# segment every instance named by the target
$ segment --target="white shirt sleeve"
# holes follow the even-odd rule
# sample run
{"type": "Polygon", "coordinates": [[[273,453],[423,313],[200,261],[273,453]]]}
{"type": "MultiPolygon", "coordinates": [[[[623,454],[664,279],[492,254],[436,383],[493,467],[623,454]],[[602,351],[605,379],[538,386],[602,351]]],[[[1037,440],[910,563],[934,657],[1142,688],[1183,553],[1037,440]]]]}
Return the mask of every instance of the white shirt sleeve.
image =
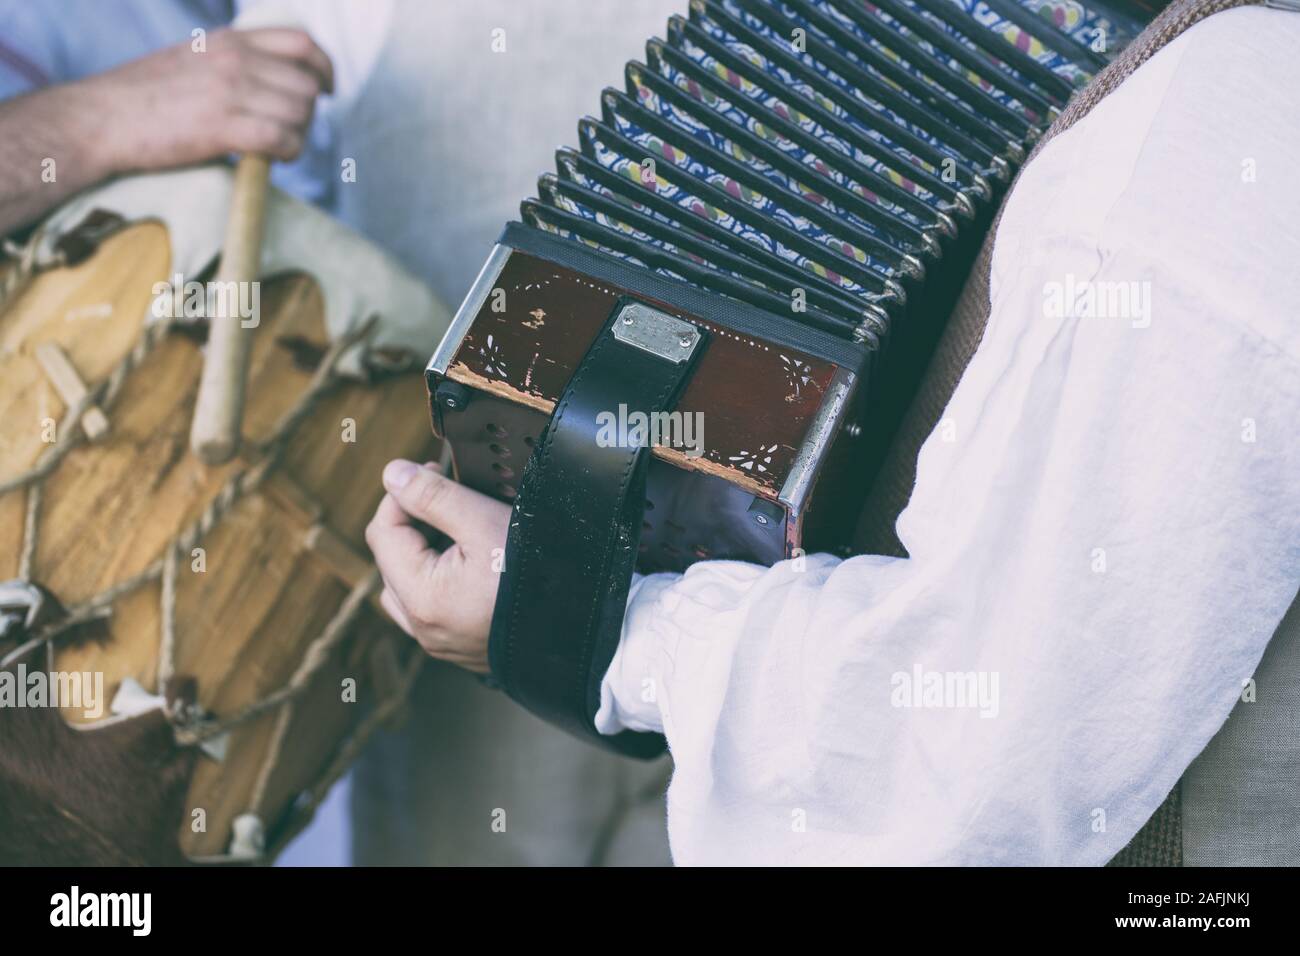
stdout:
{"type": "Polygon", "coordinates": [[[597,718],[601,730],[652,729],[666,733],[676,768],[668,799],[670,840],[678,863],[1103,863],[1127,843],[1226,718],[1300,584],[1300,209],[1292,168],[1300,147],[1300,86],[1300,14],[1245,7],[1212,16],[1168,46],[1026,168],[1002,218],[994,249],[991,317],[983,340],[919,461],[915,492],[897,527],[911,558],[813,556],[770,568],[718,561],[637,581],[597,718]]]}

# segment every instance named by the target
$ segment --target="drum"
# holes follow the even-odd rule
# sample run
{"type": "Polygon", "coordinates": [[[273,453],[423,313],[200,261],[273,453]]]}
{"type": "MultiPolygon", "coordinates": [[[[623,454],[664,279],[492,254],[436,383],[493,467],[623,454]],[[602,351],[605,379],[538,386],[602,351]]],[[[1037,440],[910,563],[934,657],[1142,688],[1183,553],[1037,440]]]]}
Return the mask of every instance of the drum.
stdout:
{"type": "Polygon", "coordinates": [[[306,821],[373,729],[395,718],[425,656],[378,611],[379,582],[362,533],[381,496],[380,472],[393,456],[428,461],[435,451],[427,420],[409,410],[424,403],[422,378],[412,371],[367,384],[336,375],[335,360],[359,334],[332,343],[326,334],[320,290],[304,275],[262,283],[260,320],[251,355],[241,457],[221,467],[204,467],[187,448],[202,359],[203,327],[156,315],[156,284],[170,279],[168,230],[157,222],[132,225],[111,235],[80,263],[0,278],[0,607],[0,820],[0,863],[126,864],[268,861],[306,821]]]}

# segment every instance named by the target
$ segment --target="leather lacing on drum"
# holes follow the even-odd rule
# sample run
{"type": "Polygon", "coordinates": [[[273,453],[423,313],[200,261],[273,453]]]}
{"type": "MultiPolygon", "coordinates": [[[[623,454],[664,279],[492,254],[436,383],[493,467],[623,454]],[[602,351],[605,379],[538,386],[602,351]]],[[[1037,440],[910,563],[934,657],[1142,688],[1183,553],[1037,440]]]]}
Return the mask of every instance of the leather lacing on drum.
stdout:
{"type": "Polygon", "coordinates": [[[40,252],[40,232],[25,246],[21,246],[9,240],[4,240],[0,245],[0,253],[13,259],[14,263],[9,269],[0,274],[0,315],[4,312],[7,306],[39,273],[65,264],[66,256],[60,249],[42,256],[40,252]]]}
{"type": "MultiPolygon", "coordinates": [[[[0,659],[2,669],[44,646],[49,654],[57,640],[82,624],[111,616],[113,603],[153,581],[160,581],[160,638],[157,686],[161,692],[175,673],[175,608],[177,572],[181,558],[207,536],[244,496],[256,490],[278,465],[292,435],[322,397],[341,381],[335,370],[342,353],[368,335],[378,318],[373,316],[331,344],[302,395],[279,419],[269,438],[254,447],[248,465],[235,471],[200,515],[165,547],[164,554],[133,576],[68,609],[63,617],[38,629],[34,635],[0,659]]],[[[373,564],[368,574],[355,584],[320,634],[309,645],[300,664],[285,685],[227,717],[213,718],[192,707],[166,706],[178,746],[195,746],[228,732],[279,707],[271,742],[257,776],[249,806],[260,807],[294,715],[293,705],[344,639],[365,601],[378,591],[382,580],[373,564]]],[[[85,394],[68,408],[58,431],[63,438],[44,452],[30,470],[0,483],[0,495],[26,488],[27,492],[19,580],[32,585],[43,482],[67,455],[87,439],[80,420],[91,406],[107,409],[114,403],[131,371],[138,367],[171,330],[173,319],[147,321],[140,339],[100,384],[88,386],[85,394]]],[[[322,779],[298,796],[291,819],[278,832],[272,849],[278,849],[302,826],[375,731],[396,714],[407,698],[425,659],[419,648],[413,650],[390,691],[342,744],[322,779]]],[[[38,231],[24,247],[6,241],[2,250],[16,262],[0,275],[0,315],[39,274],[67,263],[61,252],[40,255],[42,233],[38,231]]],[[[258,840],[241,840],[239,833],[229,856],[200,858],[199,862],[248,861],[265,853],[258,840]]]]}

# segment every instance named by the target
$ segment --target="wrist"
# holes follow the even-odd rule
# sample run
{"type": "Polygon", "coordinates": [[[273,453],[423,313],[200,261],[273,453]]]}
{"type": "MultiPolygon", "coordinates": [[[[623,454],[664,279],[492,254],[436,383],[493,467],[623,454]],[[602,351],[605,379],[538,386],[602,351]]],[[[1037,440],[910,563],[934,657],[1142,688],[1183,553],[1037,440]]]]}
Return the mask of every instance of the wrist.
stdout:
{"type": "Polygon", "coordinates": [[[88,154],[83,159],[97,181],[145,168],[143,137],[139,136],[139,124],[150,121],[149,117],[131,116],[125,106],[125,91],[117,89],[109,76],[101,75],[70,84],[70,91],[82,106],[83,140],[88,154]]]}
{"type": "Polygon", "coordinates": [[[662,599],[680,575],[658,574],[635,578],[630,591],[619,645],[602,681],[600,706],[595,721],[597,729],[603,734],[614,734],[624,730],[663,732],[664,724],[661,703],[664,690],[663,646],[668,637],[662,630],[670,625],[662,607],[662,599]]]}

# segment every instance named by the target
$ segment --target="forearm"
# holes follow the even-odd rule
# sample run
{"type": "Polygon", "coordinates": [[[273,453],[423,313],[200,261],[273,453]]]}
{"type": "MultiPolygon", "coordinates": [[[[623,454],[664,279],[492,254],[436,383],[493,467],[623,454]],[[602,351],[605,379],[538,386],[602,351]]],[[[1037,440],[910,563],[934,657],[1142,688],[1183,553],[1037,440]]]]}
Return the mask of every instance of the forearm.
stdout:
{"type": "Polygon", "coordinates": [[[73,194],[119,172],[116,151],[107,147],[106,140],[121,133],[113,128],[113,106],[94,79],[52,86],[0,103],[0,167],[8,174],[0,178],[0,234],[6,234],[35,220],[73,194]]]}
{"type": "Polygon", "coordinates": [[[224,30],[213,33],[204,52],[185,44],[169,47],[87,79],[47,88],[0,104],[0,167],[10,175],[0,180],[0,235],[30,222],[72,194],[110,176],[186,166],[237,153],[257,153],[286,161],[300,154],[318,94],[333,89],[332,63],[307,34],[299,30],[267,28],[243,31],[224,30]]]}
{"type": "MultiPolygon", "coordinates": [[[[629,607],[623,638],[603,687],[600,731],[664,731],[677,769],[667,802],[675,859],[682,864],[823,862],[892,863],[1102,863],[1126,843],[1225,719],[1294,593],[1300,574],[1292,549],[1300,518],[1282,483],[1238,512],[1212,496],[1165,510],[1140,528],[1040,515],[1013,532],[1026,531],[1024,549],[956,536],[952,561],[935,552],[942,535],[929,534],[920,560],[811,556],[802,572],[790,561],[771,569],[707,562],[681,575],[656,575],[642,581],[629,607]],[[1215,536],[1209,515],[1229,510],[1232,536],[1215,536]],[[1090,553],[1103,541],[1109,565],[1101,572],[1090,553]]],[[[1227,483],[1225,497],[1240,502],[1242,487],[1227,483]]]]}

